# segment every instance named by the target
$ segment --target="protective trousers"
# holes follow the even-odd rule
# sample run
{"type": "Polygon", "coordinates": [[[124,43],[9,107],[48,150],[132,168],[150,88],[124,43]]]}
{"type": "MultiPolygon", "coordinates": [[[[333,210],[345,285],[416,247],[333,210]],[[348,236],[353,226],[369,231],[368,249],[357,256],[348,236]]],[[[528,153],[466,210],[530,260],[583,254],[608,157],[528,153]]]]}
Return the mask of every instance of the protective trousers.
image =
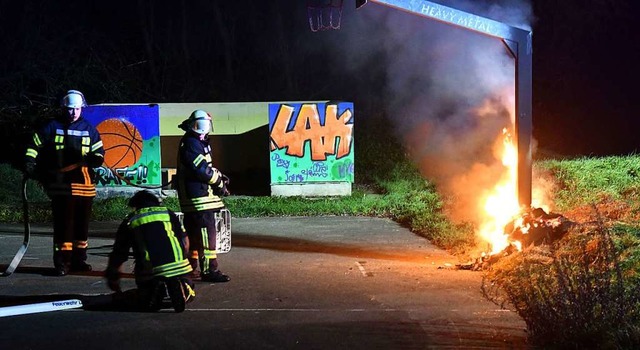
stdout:
{"type": "Polygon", "coordinates": [[[74,265],[82,265],[87,259],[88,233],[89,223],[92,207],[93,197],[67,196],[52,196],[51,202],[54,225],[53,226],[53,243],[54,247],[53,260],[55,268],[63,267],[68,268],[74,265]]]}
{"type": "Polygon", "coordinates": [[[217,234],[217,230],[214,210],[203,211],[184,213],[184,226],[189,238],[190,243],[189,254],[189,260],[194,271],[195,271],[199,262],[201,274],[207,274],[218,270],[217,254],[216,250],[217,234]]]}

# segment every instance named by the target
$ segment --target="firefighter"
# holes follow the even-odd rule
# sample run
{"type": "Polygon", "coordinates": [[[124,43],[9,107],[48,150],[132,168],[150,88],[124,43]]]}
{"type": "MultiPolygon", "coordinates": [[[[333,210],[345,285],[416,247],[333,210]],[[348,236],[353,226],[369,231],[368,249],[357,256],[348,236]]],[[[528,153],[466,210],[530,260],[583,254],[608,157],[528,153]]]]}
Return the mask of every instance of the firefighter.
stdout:
{"type": "Polygon", "coordinates": [[[228,180],[221,172],[212,165],[212,155],[208,135],[212,129],[212,118],[208,113],[202,110],[196,110],[178,126],[185,131],[179,146],[176,175],[178,180],[177,189],[181,211],[184,213],[184,225],[191,243],[190,255],[189,260],[194,271],[193,276],[207,282],[226,282],[231,279],[218,269],[216,246],[216,238],[217,230],[215,214],[225,207],[221,197],[228,194],[226,187],[228,180]],[[198,264],[200,269],[199,277],[197,271],[198,264]]]}
{"type": "Polygon", "coordinates": [[[192,283],[187,276],[193,270],[187,258],[189,241],[177,215],[172,211],[163,206],[161,200],[152,192],[148,190],[143,190],[138,192],[130,199],[128,204],[133,210],[122,222],[117,231],[113,249],[109,256],[108,264],[105,274],[109,288],[117,293],[121,293],[120,284],[120,268],[128,259],[130,249],[133,249],[134,263],[134,272],[137,289],[126,292],[119,300],[125,300],[143,311],[158,311],[162,306],[162,301],[168,292],[172,305],[176,312],[182,312],[185,308],[185,304],[193,300],[195,294],[192,283]]]}
{"type": "Polygon", "coordinates": [[[104,158],[104,149],[99,133],[89,122],[82,117],[82,108],[88,106],[82,92],[70,89],[61,100],[62,113],[58,118],[48,121],[43,127],[36,131],[28,142],[25,157],[25,171],[27,176],[38,179],[42,184],[51,201],[53,220],[53,261],[56,275],[64,276],[70,271],[89,271],[93,268],[87,263],[88,229],[93,199],[96,194],[94,175],[94,169],[102,165],[104,158]]]}

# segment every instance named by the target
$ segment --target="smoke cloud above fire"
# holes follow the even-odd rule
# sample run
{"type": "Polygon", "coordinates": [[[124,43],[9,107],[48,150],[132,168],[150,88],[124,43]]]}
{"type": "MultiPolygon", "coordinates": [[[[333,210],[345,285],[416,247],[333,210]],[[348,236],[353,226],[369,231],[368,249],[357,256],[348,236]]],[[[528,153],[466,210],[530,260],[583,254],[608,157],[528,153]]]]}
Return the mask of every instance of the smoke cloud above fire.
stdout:
{"type": "MultiPolygon", "coordinates": [[[[340,36],[347,35],[341,49],[348,58],[338,64],[348,65],[361,75],[369,70],[373,60],[385,70],[385,83],[384,96],[379,96],[399,138],[403,141],[424,176],[435,183],[440,191],[455,204],[448,209],[453,219],[477,221],[482,214],[480,199],[499,182],[505,171],[498,153],[503,127],[513,132],[515,84],[515,61],[501,40],[371,2],[358,10],[347,9],[351,6],[346,1],[340,36]]],[[[441,4],[526,29],[531,28],[532,10],[527,1],[482,2],[478,1],[439,1],[441,4]]]]}

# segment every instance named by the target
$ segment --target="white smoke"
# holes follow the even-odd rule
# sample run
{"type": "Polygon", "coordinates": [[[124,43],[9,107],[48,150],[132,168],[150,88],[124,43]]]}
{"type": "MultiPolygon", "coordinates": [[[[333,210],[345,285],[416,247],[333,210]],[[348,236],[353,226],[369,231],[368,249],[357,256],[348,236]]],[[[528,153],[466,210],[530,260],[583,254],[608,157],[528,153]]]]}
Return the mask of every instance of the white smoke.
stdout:
{"type": "MultiPolygon", "coordinates": [[[[455,219],[476,220],[480,214],[478,199],[499,180],[504,170],[501,163],[494,155],[494,144],[501,134],[504,127],[512,128],[515,87],[515,62],[502,40],[371,2],[355,12],[345,7],[341,34],[330,39],[344,45],[339,49],[346,59],[338,64],[350,66],[362,76],[373,57],[384,61],[386,73],[386,92],[378,98],[386,100],[386,113],[393,121],[397,132],[426,177],[435,182],[441,192],[454,198],[455,210],[451,213],[455,219]]],[[[521,28],[531,28],[532,11],[528,1],[516,1],[490,2],[449,0],[438,3],[521,28]]]]}

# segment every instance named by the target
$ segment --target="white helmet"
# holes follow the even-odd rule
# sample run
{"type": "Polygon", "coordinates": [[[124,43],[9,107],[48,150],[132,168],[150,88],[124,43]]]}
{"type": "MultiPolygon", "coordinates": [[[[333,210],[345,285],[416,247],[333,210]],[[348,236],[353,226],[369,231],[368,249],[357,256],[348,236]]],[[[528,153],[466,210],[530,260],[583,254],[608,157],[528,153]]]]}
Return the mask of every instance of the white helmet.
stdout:
{"type": "Polygon", "coordinates": [[[188,119],[192,122],[191,129],[195,132],[199,134],[208,134],[212,129],[212,119],[210,115],[206,112],[202,110],[194,110],[188,119]]]}
{"type": "Polygon", "coordinates": [[[86,101],[83,94],[79,91],[75,90],[69,90],[62,100],[62,106],[69,108],[77,108],[86,107],[87,105],[86,101]]]}

